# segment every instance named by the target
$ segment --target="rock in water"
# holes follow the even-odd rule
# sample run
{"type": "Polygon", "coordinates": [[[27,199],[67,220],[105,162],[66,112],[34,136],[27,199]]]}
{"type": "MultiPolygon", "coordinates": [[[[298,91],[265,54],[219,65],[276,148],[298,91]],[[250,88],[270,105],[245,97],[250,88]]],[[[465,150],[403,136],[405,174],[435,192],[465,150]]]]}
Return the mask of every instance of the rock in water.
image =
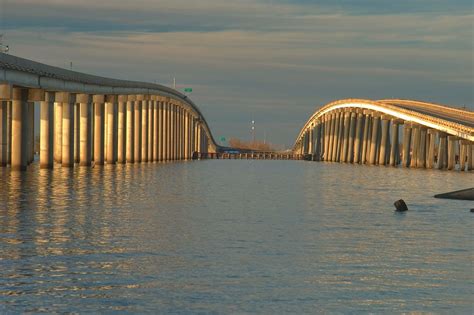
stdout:
{"type": "Polygon", "coordinates": [[[397,201],[394,204],[395,208],[396,206],[396,211],[402,212],[407,211],[408,211],[408,209],[406,204],[403,199],[401,199],[397,201]]]}

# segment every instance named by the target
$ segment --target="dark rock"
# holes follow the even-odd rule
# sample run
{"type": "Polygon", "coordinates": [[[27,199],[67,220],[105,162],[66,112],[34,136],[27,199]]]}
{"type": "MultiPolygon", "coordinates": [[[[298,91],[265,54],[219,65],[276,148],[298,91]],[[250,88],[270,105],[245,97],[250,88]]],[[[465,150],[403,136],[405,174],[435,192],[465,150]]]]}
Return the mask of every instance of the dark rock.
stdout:
{"type": "Polygon", "coordinates": [[[395,208],[396,206],[396,211],[402,212],[407,211],[408,211],[408,209],[406,204],[403,199],[401,199],[397,201],[394,204],[395,208]]]}

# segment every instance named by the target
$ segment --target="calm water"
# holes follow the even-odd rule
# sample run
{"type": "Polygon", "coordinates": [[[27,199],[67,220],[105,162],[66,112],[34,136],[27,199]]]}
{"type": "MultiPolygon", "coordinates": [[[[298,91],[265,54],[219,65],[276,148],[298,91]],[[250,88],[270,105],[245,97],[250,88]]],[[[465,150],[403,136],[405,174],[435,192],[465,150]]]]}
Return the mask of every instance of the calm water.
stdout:
{"type": "Polygon", "coordinates": [[[0,169],[0,312],[111,312],[116,311],[178,313],[344,313],[429,311],[439,313],[471,313],[474,282],[472,260],[474,251],[472,202],[432,199],[433,194],[473,186],[474,174],[420,170],[411,170],[296,161],[256,161],[214,160],[209,161],[67,170],[57,169],[52,172],[33,168],[23,175],[0,169]],[[393,201],[404,198],[411,210],[405,214],[394,213],[393,201]]]}

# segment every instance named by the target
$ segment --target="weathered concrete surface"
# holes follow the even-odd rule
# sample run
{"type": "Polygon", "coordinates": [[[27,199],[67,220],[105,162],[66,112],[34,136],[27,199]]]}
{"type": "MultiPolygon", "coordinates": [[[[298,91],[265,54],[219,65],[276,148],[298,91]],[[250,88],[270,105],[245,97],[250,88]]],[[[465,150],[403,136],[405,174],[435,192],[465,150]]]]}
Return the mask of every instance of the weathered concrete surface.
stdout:
{"type": "Polygon", "coordinates": [[[434,197],[437,198],[448,199],[467,200],[474,200],[474,188],[470,188],[468,189],[467,189],[451,192],[440,194],[435,195],[434,197]]]}

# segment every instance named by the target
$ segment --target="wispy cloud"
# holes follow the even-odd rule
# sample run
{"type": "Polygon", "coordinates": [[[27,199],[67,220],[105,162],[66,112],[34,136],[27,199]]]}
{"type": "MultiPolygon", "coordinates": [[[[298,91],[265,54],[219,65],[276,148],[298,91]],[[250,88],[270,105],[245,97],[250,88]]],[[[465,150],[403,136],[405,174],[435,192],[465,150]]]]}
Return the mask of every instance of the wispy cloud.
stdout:
{"type": "Polygon", "coordinates": [[[60,66],[67,66],[71,60],[77,70],[113,77],[169,83],[174,75],[182,84],[195,86],[192,97],[197,101],[217,135],[248,137],[247,132],[231,126],[243,126],[253,118],[265,122],[270,141],[291,144],[302,123],[317,107],[336,98],[351,97],[383,98],[388,97],[402,97],[429,100],[456,105],[473,105],[473,11],[467,0],[452,4],[441,1],[430,1],[430,7],[425,0],[396,2],[389,11],[383,5],[386,1],[364,0],[354,6],[352,1],[318,1],[317,6],[311,1],[261,1],[181,0],[98,1],[86,0],[79,2],[60,0],[0,0],[0,32],[4,32],[14,54],[60,66]]]}

